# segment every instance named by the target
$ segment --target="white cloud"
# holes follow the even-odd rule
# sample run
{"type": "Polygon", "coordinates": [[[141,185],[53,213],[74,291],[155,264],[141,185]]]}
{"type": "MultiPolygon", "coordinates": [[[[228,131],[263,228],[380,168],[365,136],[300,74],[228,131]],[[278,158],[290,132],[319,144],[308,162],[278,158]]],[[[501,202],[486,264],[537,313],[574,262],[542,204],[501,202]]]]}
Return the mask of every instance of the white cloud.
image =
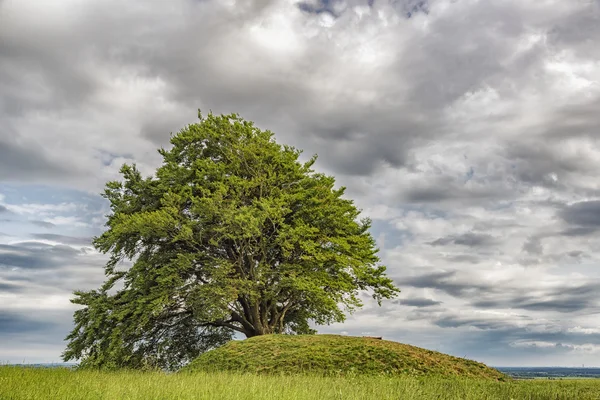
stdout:
{"type": "Polygon", "coordinates": [[[42,218],[55,215],[58,213],[67,213],[74,212],[78,208],[77,204],[71,203],[62,203],[58,204],[16,204],[6,205],[9,210],[18,214],[33,216],[42,218]]]}
{"type": "Polygon", "coordinates": [[[600,329],[596,328],[585,328],[580,326],[576,326],[568,329],[568,332],[573,333],[579,333],[587,335],[598,334],[600,334],[600,329]]]}

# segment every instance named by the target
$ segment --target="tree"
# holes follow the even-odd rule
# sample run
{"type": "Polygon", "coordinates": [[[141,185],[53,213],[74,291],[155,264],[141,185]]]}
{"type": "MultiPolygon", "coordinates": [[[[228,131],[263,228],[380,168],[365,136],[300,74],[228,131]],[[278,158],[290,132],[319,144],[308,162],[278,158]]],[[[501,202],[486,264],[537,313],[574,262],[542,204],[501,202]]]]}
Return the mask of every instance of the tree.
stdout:
{"type": "Polygon", "coordinates": [[[94,240],[95,248],[111,256],[105,268],[107,279],[99,290],[75,292],[73,303],[85,306],[74,313],[75,327],[67,338],[69,342],[63,355],[64,361],[80,359],[82,366],[107,367],[138,367],[148,364],[175,369],[208,349],[230,340],[236,331],[248,337],[273,333],[314,333],[310,325],[345,321],[345,314],[361,306],[360,291],[369,291],[377,302],[394,297],[399,291],[385,274],[386,267],[379,264],[375,243],[369,232],[370,219],[358,220],[359,212],[350,200],[342,198],[345,188],[334,189],[334,178],[311,170],[317,156],[304,163],[299,162],[300,150],[277,144],[270,131],[262,131],[235,114],[202,117],[199,112],[200,122],[190,125],[171,137],[172,149],[159,149],[164,161],[153,177],[143,178],[135,165],[124,165],[121,170],[124,180],[107,183],[103,196],[110,202],[112,212],[108,217],[107,230],[94,240]],[[121,264],[127,260],[132,262],[128,269],[121,264]]]}

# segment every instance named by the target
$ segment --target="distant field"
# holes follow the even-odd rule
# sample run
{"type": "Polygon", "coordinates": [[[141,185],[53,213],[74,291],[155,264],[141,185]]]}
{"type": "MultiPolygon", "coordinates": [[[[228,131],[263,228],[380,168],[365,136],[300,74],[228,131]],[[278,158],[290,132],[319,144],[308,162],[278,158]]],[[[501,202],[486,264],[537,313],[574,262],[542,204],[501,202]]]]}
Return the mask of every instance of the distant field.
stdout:
{"type": "Polygon", "coordinates": [[[570,379],[587,378],[600,378],[600,368],[584,368],[562,367],[497,367],[496,369],[512,377],[523,379],[562,379],[566,378],[570,379]]]}
{"type": "Polygon", "coordinates": [[[435,399],[441,400],[458,399],[465,400],[508,399],[547,400],[588,400],[600,398],[600,380],[537,380],[498,382],[488,380],[456,378],[363,376],[349,377],[283,376],[246,375],[230,373],[167,374],[155,372],[110,372],[76,371],[63,368],[44,369],[3,366],[0,370],[0,400],[44,399],[61,400],[139,399],[150,400],[180,399],[283,400],[326,399],[349,400],[379,399],[410,400],[435,399]]]}

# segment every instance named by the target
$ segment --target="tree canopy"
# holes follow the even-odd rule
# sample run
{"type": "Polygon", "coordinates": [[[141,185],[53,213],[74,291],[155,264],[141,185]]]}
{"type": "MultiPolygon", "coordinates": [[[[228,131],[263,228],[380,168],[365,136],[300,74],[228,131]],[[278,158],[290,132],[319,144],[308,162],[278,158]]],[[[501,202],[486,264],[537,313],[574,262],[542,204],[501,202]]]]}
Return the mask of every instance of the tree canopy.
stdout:
{"type": "Polygon", "coordinates": [[[153,176],[144,178],[135,165],[124,165],[121,170],[123,181],[108,182],[103,196],[110,202],[111,210],[104,233],[94,239],[94,247],[111,256],[105,267],[106,282],[97,290],[75,292],[73,303],[84,306],[74,313],[75,327],[67,337],[68,345],[63,360],[81,360],[81,366],[104,367],[136,367],[151,365],[173,369],[185,364],[202,352],[230,340],[236,331],[248,337],[272,333],[302,334],[314,332],[309,326],[344,321],[346,313],[361,307],[360,291],[368,291],[377,302],[394,297],[399,291],[385,274],[386,267],[379,263],[375,242],[369,232],[370,219],[359,219],[360,212],[351,200],[343,198],[344,188],[334,188],[335,178],[311,170],[317,156],[304,163],[299,162],[300,151],[292,147],[276,144],[272,132],[259,129],[236,114],[202,117],[199,112],[200,121],[171,136],[171,149],[159,149],[164,161],[153,176]]]}

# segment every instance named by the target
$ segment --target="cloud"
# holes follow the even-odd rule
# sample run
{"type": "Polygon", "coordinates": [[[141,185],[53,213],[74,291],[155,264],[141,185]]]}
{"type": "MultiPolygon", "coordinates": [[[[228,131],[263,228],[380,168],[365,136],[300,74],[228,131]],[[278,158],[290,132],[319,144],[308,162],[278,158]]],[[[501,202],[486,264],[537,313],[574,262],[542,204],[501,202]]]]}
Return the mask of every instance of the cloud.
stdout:
{"type": "Polygon", "coordinates": [[[60,267],[65,258],[70,258],[79,254],[79,250],[73,249],[72,247],[61,245],[48,245],[38,242],[24,242],[14,245],[8,245],[0,244],[0,266],[9,267],[14,267],[28,269],[50,269],[60,267]]]}
{"type": "Polygon", "coordinates": [[[27,215],[36,215],[53,216],[59,213],[64,213],[73,212],[77,210],[78,205],[74,203],[45,204],[41,203],[28,203],[24,204],[13,204],[9,206],[10,210],[18,214],[27,215]]]}
{"type": "Polygon", "coordinates": [[[443,303],[441,302],[426,298],[409,298],[405,299],[402,299],[397,301],[398,304],[414,307],[419,307],[417,308],[425,307],[429,307],[433,306],[440,305],[443,303]]]}
{"type": "Polygon", "coordinates": [[[43,155],[41,150],[35,148],[35,144],[30,147],[23,147],[17,144],[3,141],[2,137],[9,137],[15,134],[5,126],[4,131],[0,137],[0,179],[5,181],[8,180],[21,180],[33,182],[42,178],[60,177],[60,176],[72,173],[61,166],[58,161],[52,162],[43,155]]]}
{"type": "Polygon", "coordinates": [[[444,271],[425,274],[414,277],[406,278],[397,283],[401,286],[411,286],[417,288],[434,288],[456,297],[465,298],[471,298],[483,293],[489,293],[495,291],[493,282],[486,282],[479,280],[472,276],[468,277],[465,275],[459,276],[457,271],[444,271]]]}
{"type": "Polygon", "coordinates": [[[575,333],[587,335],[595,335],[600,334],[600,329],[592,328],[585,328],[580,326],[576,326],[576,327],[569,328],[568,331],[570,333],[575,333]]]}
{"type": "MultiPolygon", "coordinates": [[[[73,291],[78,289],[87,290],[98,287],[103,279],[102,267],[107,258],[92,252],[83,252],[64,244],[51,245],[33,241],[26,241],[12,244],[0,244],[0,358],[13,362],[58,362],[64,345],[63,340],[71,329],[73,312],[77,308],[69,302],[73,291]],[[32,347],[38,351],[31,352],[32,347]]],[[[53,237],[53,241],[64,237],[59,238],[53,237]]]]}
{"type": "Polygon", "coordinates": [[[30,223],[40,227],[50,229],[56,227],[56,225],[52,223],[46,221],[42,221],[34,220],[33,221],[29,221],[30,223]]]}
{"type": "Polygon", "coordinates": [[[567,207],[559,213],[560,217],[569,224],[578,225],[582,227],[595,228],[600,227],[600,201],[584,201],[575,203],[567,207]]]}
{"type": "Polygon", "coordinates": [[[26,317],[20,313],[8,312],[0,310],[0,337],[9,334],[13,334],[17,335],[26,334],[32,332],[42,332],[54,324],[36,318],[26,317]]]}
{"type": "Polygon", "coordinates": [[[12,283],[2,282],[0,282],[0,292],[9,293],[17,293],[25,291],[23,286],[12,283]]]}
{"type": "Polygon", "coordinates": [[[56,190],[39,190],[31,190],[33,196],[39,196],[40,192],[53,197],[49,198],[41,198],[46,202],[20,202],[14,201],[6,203],[6,207],[13,215],[12,221],[20,224],[25,223],[32,224],[47,229],[69,230],[75,228],[88,228],[97,227],[99,218],[103,215],[106,204],[105,200],[96,195],[92,197],[87,194],[79,192],[71,193],[56,193],[56,190]],[[60,201],[61,198],[70,201],[60,201]]]}
{"type": "MultiPolygon", "coordinates": [[[[520,59],[517,66],[502,67],[497,60],[508,57],[512,50],[504,38],[496,37],[481,26],[483,36],[474,35],[453,16],[488,18],[492,15],[500,15],[507,20],[519,14],[518,8],[493,6],[488,9],[480,6],[455,4],[441,12],[424,1],[407,1],[394,4],[374,3],[375,10],[363,14],[360,4],[329,1],[311,6],[301,3],[308,14],[300,12],[297,4],[262,2],[232,9],[212,2],[195,3],[177,2],[167,9],[149,6],[122,10],[117,17],[110,3],[91,6],[73,19],[49,11],[45,24],[30,32],[29,37],[53,37],[44,44],[12,34],[5,43],[6,67],[2,73],[10,84],[4,95],[14,105],[7,110],[14,125],[22,128],[25,110],[41,109],[50,115],[77,104],[86,105],[120,96],[124,111],[137,115],[135,95],[127,91],[127,86],[108,79],[115,74],[125,77],[138,76],[138,96],[162,98],[144,106],[152,110],[139,123],[146,127],[164,124],[164,140],[168,139],[168,132],[189,120],[197,106],[205,106],[216,111],[237,111],[262,123],[281,127],[291,140],[295,132],[308,132],[307,150],[326,149],[330,157],[323,161],[338,172],[368,175],[382,162],[397,166],[405,165],[408,148],[431,137],[440,124],[446,106],[506,69],[517,68],[522,74],[528,65],[520,59]],[[36,91],[15,72],[20,64],[39,76],[45,92],[36,91]],[[311,14],[320,10],[340,14],[332,26],[324,27],[311,14]],[[429,17],[431,25],[440,35],[430,35],[405,17],[429,17]],[[193,52],[180,44],[183,37],[215,37],[215,40],[198,41],[193,52]],[[268,110],[294,110],[294,118],[284,122],[268,110]],[[261,64],[246,63],[243,69],[229,59],[251,59],[265,60],[261,64]],[[91,48],[89,38],[98,34],[101,26],[106,37],[91,48]],[[161,25],[165,31],[145,31],[140,28],[148,24],[161,25]],[[76,47],[83,50],[78,59],[63,49],[76,47]],[[467,59],[471,68],[469,75],[458,65],[467,59]],[[247,21],[235,30],[229,28],[239,18],[247,21]],[[247,101],[257,92],[261,93],[261,103],[247,101]],[[454,84],[441,86],[432,83],[446,79],[454,84]],[[444,68],[437,60],[450,58],[444,68]],[[337,43],[343,36],[347,42],[338,48],[337,43]],[[448,52],[448,42],[453,43],[455,52],[448,52]],[[349,152],[355,155],[350,163],[345,156],[349,152]],[[311,61],[317,68],[307,68],[307,59],[311,61]],[[398,107],[404,108],[404,113],[391,112],[398,107]],[[403,15],[401,20],[388,19],[395,15],[403,15]],[[161,118],[152,117],[153,112],[161,112],[161,118]],[[286,80],[276,78],[285,72],[286,80]],[[140,41],[154,45],[139,46],[140,41]],[[220,77],[206,80],[204,76],[220,77]]],[[[48,165],[36,167],[56,176],[83,175],[102,160],[75,158],[69,160],[68,170],[60,172],[48,165]]],[[[131,129],[129,136],[112,136],[112,143],[93,131],[89,133],[83,146],[90,149],[89,140],[97,140],[93,147],[115,153],[116,146],[137,136],[131,129]]],[[[515,40],[526,33],[525,24],[513,23],[502,26],[502,33],[515,40]]],[[[28,23],[26,5],[14,8],[14,23],[28,23]]],[[[47,151],[34,150],[49,159],[53,146],[46,139],[47,151]]],[[[59,129],[71,122],[64,119],[60,126],[51,120],[48,129],[59,129]]],[[[43,121],[30,119],[27,124],[31,130],[43,121]]],[[[161,133],[146,133],[156,139],[161,133]]],[[[113,114],[108,120],[126,116],[113,114]]]]}
{"type": "Polygon", "coordinates": [[[435,321],[436,325],[443,328],[456,328],[464,326],[468,326],[473,327],[484,330],[488,330],[492,329],[496,330],[505,327],[505,321],[498,319],[474,318],[467,318],[456,316],[445,316],[435,321]]]}
{"type": "Polygon", "coordinates": [[[515,297],[504,301],[482,300],[473,302],[472,305],[479,308],[508,308],[528,310],[539,311],[550,311],[566,313],[597,308],[597,303],[593,296],[577,296],[566,294],[562,295],[556,294],[550,294],[548,299],[542,299],[532,296],[515,297]]]}
{"type": "Polygon", "coordinates": [[[300,2],[297,4],[299,9],[310,14],[317,14],[326,13],[334,17],[338,17],[345,7],[344,1],[328,0],[319,0],[314,4],[310,2],[300,2]]]}
{"type": "Polygon", "coordinates": [[[429,244],[433,246],[444,246],[449,244],[462,245],[468,247],[473,247],[486,246],[490,245],[494,243],[494,239],[491,235],[487,234],[469,232],[463,234],[457,235],[453,235],[442,238],[437,239],[429,244]]]}
{"type": "Polygon", "coordinates": [[[540,238],[536,237],[531,237],[527,239],[527,240],[523,245],[523,251],[524,251],[529,254],[536,255],[541,255],[543,252],[543,246],[542,246],[540,238]]]}
{"type": "MultiPolygon", "coordinates": [[[[146,176],[162,162],[155,148],[168,145],[169,134],[195,121],[197,111],[235,112],[276,134],[277,141],[304,149],[304,159],[318,152],[317,170],[335,175],[337,183],[348,187],[347,195],[373,219],[383,263],[403,291],[401,301],[364,309],[341,329],[353,334],[379,329],[389,337],[491,362],[534,360],[551,365],[588,356],[572,347],[598,342],[596,336],[567,331],[566,325],[597,330],[595,293],[599,277],[600,250],[593,236],[598,232],[600,147],[597,131],[600,121],[599,23],[600,6],[597,2],[549,0],[545,2],[453,0],[345,1],[152,1],[141,2],[91,1],[74,8],[64,3],[2,2],[0,92],[0,212],[12,214],[0,221],[7,236],[0,237],[1,309],[17,303],[24,314],[42,304],[66,310],[71,289],[90,288],[102,280],[103,257],[79,251],[101,230],[110,207],[98,196],[106,182],[117,178],[120,164],[135,162],[146,176]],[[509,343],[564,343],[564,347],[513,346],[509,343]]],[[[10,345],[0,349],[0,358],[15,348],[30,349],[12,337],[10,345]]],[[[65,317],[63,331],[72,323],[65,317]]]]}
{"type": "Polygon", "coordinates": [[[419,276],[407,278],[402,281],[401,285],[406,285],[415,287],[419,288],[436,287],[442,282],[456,275],[456,271],[439,271],[441,272],[436,272],[424,274],[419,276]]]}
{"type": "Polygon", "coordinates": [[[593,343],[579,344],[547,342],[548,341],[521,340],[523,341],[513,341],[510,345],[516,348],[530,348],[547,350],[548,349],[569,351],[582,352],[587,353],[596,354],[600,352],[600,345],[593,343]]]}
{"type": "Polygon", "coordinates": [[[49,234],[45,233],[43,234],[33,234],[33,237],[37,239],[41,239],[61,243],[71,245],[91,246],[92,238],[78,237],[74,237],[55,234],[49,234]]]}
{"type": "MultiPolygon", "coordinates": [[[[497,280],[486,279],[477,274],[461,274],[457,271],[445,271],[429,273],[397,280],[400,286],[408,286],[416,288],[430,288],[460,299],[467,301],[470,306],[476,309],[490,309],[542,311],[550,311],[560,313],[570,313],[582,311],[590,312],[600,309],[600,303],[595,295],[600,288],[600,279],[580,279],[569,282],[561,281],[555,278],[547,281],[541,280],[529,282],[518,276],[513,278],[497,280]]],[[[455,323],[453,319],[441,321],[447,325],[455,323]]]]}

